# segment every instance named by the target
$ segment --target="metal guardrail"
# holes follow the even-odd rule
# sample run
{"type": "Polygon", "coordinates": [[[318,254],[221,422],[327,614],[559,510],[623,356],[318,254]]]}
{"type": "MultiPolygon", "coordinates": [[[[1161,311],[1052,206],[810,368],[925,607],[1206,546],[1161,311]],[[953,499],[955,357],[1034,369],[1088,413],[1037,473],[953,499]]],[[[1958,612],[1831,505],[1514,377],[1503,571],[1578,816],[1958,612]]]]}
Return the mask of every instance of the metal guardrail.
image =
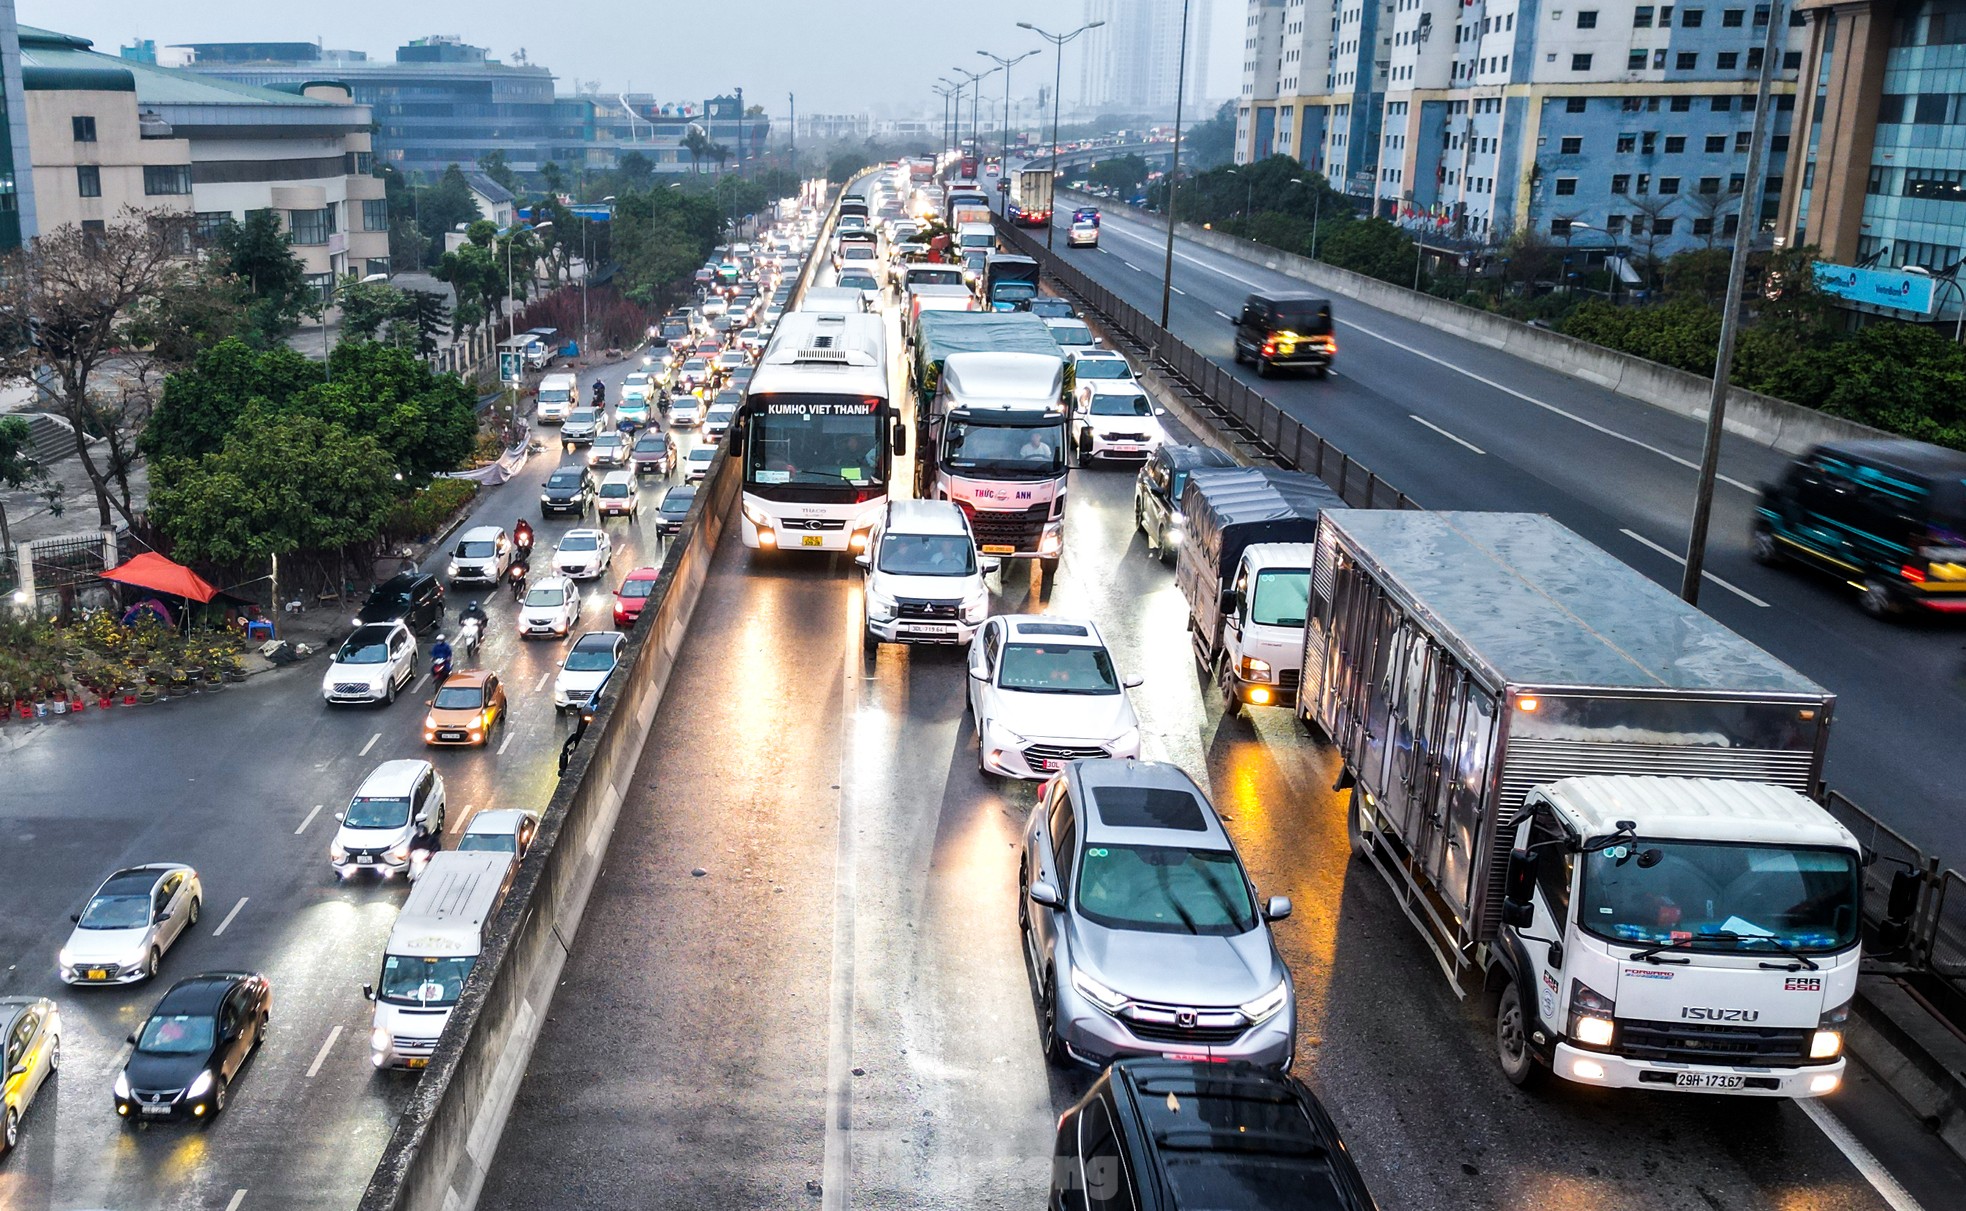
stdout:
{"type": "Polygon", "coordinates": [[[1036,237],[995,217],[998,231],[1016,250],[1037,260],[1045,275],[1159,372],[1164,381],[1187,396],[1189,403],[1215,421],[1224,434],[1285,468],[1306,471],[1327,482],[1350,506],[1366,508],[1419,508],[1419,504],[1194,347],[1183,342],[1158,323],[1043,245],[1036,237]]]}

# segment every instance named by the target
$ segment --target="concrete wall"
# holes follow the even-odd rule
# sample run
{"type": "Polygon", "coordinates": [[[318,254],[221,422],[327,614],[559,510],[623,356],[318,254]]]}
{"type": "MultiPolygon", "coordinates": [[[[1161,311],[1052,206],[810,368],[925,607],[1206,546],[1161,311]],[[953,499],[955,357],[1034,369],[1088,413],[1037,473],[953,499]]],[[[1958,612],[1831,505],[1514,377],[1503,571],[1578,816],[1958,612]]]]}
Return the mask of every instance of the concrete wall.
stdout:
{"type": "MultiPolygon", "coordinates": [[[[1693,374],[1256,243],[1184,223],[1179,226],[1180,237],[1306,282],[1322,290],[1381,308],[1680,415],[1705,421],[1712,380],[1693,374]]],[[[1756,392],[1733,388],[1729,392],[1725,428],[1730,432],[1787,453],[1798,453],[1820,441],[1893,436],[1882,431],[1756,392]]],[[[1096,205],[1100,200],[1069,190],[1060,190],[1061,204],[1096,205]]]]}

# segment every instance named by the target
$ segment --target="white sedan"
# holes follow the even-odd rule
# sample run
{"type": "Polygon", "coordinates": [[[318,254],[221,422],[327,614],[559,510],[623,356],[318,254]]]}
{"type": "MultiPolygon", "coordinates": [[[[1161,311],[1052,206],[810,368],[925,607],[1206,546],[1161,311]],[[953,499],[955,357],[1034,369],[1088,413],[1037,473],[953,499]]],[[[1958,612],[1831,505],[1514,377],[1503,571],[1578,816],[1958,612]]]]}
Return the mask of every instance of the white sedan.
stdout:
{"type": "Polygon", "coordinates": [[[520,610],[519,633],[526,637],[536,636],[565,637],[578,622],[581,605],[580,589],[565,576],[547,576],[531,583],[520,610]]]}
{"type": "Polygon", "coordinates": [[[556,574],[574,579],[590,579],[600,575],[611,565],[612,543],[608,533],[600,529],[578,528],[567,531],[553,553],[552,566],[556,574]]]}
{"type": "Polygon", "coordinates": [[[1023,779],[1046,779],[1071,760],[1106,757],[1138,758],[1142,744],[1138,720],[1126,690],[1141,683],[1137,677],[1121,678],[1096,626],[1090,621],[1051,616],[1007,615],[988,619],[969,647],[969,706],[979,739],[978,768],[984,773],[1023,779]]]}

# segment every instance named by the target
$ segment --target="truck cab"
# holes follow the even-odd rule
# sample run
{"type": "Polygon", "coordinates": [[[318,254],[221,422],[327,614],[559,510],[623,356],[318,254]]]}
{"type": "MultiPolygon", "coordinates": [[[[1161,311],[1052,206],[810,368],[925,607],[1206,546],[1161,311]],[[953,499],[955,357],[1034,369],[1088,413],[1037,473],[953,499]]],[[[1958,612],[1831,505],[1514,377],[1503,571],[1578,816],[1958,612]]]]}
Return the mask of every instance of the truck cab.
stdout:
{"type": "Polygon", "coordinates": [[[931,406],[936,498],[955,501],[968,514],[982,555],[1041,559],[1047,572],[1054,570],[1062,548],[1062,523],[1066,497],[1067,455],[1066,414],[1062,401],[1063,358],[1025,351],[953,353],[945,359],[931,406]]]}
{"type": "Polygon", "coordinates": [[[1585,775],[1531,789],[1516,824],[1498,949],[1508,980],[1497,1021],[1497,1045],[1504,1071],[1519,1085],[1550,1075],[1606,1087],[1808,1098],[1834,1092],[1844,1075],[1843,1031],[1857,983],[1863,850],[1857,840],[1819,805],[1793,790],[1754,781],[1585,775]]]}
{"type": "Polygon", "coordinates": [[[1304,629],[1308,610],[1310,573],[1316,548],[1308,543],[1257,543],[1245,548],[1235,571],[1229,610],[1222,616],[1221,665],[1225,675],[1221,686],[1227,700],[1251,706],[1294,706],[1301,674],[1304,629]]]}

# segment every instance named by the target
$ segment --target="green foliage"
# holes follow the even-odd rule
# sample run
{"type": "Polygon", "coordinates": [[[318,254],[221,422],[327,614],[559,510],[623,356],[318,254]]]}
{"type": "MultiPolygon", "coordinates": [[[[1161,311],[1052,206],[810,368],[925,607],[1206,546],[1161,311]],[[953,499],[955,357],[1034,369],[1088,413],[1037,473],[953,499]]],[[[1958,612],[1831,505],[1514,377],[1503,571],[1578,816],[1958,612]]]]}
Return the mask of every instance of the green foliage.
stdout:
{"type": "Polygon", "coordinates": [[[833,155],[827,162],[826,175],[828,180],[836,184],[845,184],[874,161],[863,152],[847,151],[833,155]]]}
{"type": "Polygon", "coordinates": [[[352,434],[323,418],[295,413],[272,423],[247,424],[227,437],[221,450],[173,467],[170,474],[153,478],[150,517],[173,541],[176,555],[235,564],[303,550],[333,550],[373,538],[395,501],[397,486],[390,456],[372,436],[352,434]]]}
{"type": "Polygon", "coordinates": [[[383,523],[382,530],[388,537],[413,540],[433,535],[460,509],[474,499],[480,487],[475,481],[439,477],[410,496],[396,501],[383,523]]]}
{"type": "Polygon", "coordinates": [[[621,187],[648,189],[655,170],[654,162],[645,154],[637,150],[630,150],[617,159],[616,174],[621,187]]]}
{"type": "Polygon", "coordinates": [[[1135,192],[1145,183],[1149,168],[1143,157],[1136,155],[1126,155],[1096,162],[1089,171],[1087,179],[1095,185],[1129,195],[1135,192]]]}
{"type": "Polygon", "coordinates": [[[409,300],[405,293],[386,282],[363,282],[358,275],[350,274],[336,291],[336,301],[341,310],[341,339],[375,340],[389,323],[408,314],[409,300]]]}
{"type": "Polygon", "coordinates": [[[1195,124],[1183,134],[1183,164],[1207,169],[1232,162],[1234,157],[1236,118],[1236,102],[1229,101],[1223,103],[1212,118],[1195,124]]]}
{"type": "Polygon", "coordinates": [[[479,170],[492,180],[517,196],[523,192],[523,185],[518,174],[510,167],[504,150],[494,150],[478,156],[477,163],[479,170]]]}
{"type": "Polygon", "coordinates": [[[251,328],[249,310],[253,303],[244,284],[215,259],[201,262],[180,277],[170,289],[138,302],[133,308],[129,337],[133,346],[150,349],[156,359],[170,366],[192,362],[201,352],[230,337],[259,337],[251,328]]]}
{"type": "Polygon", "coordinates": [[[222,271],[239,280],[248,296],[248,328],[252,340],[263,348],[279,341],[297,329],[301,319],[316,309],[315,291],[307,282],[304,265],[295,253],[275,211],[266,209],[250,211],[243,223],[228,220],[220,225],[212,240],[212,253],[222,271]]]}
{"type": "Polygon", "coordinates": [[[1711,376],[1720,332],[1720,315],[1718,309],[1701,301],[1683,299],[1652,307],[1620,307],[1595,299],[1579,303],[1558,326],[1562,333],[1694,373],[1711,376]]]}
{"type": "Polygon", "coordinates": [[[1319,258],[1340,267],[1393,283],[1410,286],[1414,280],[1416,251],[1413,240],[1391,222],[1379,218],[1345,221],[1320,238],[1319,258]]]}
{"type": "Polygon", "coordinates": [[[407,340],[392,337],[392,343],[409,344],[419,356],[428,357],[437,351],[438,337],[450,320],[448,303],[442,295],[426,291],[412,291],[408,293],[406,313],[391,327],[405,329],[408,335],[407,340]]]}
{"type": "Polygon", "coordinates": [[[218,451],[255,401],[284,401],[295,397],[322,380],[323,367],[283,344],[262,352],[240,339],[227,339],[204,351],[191,366],[166,377],[159,402],[140,441],[140,449],[153,459],[195,459],[218,451]]]}

